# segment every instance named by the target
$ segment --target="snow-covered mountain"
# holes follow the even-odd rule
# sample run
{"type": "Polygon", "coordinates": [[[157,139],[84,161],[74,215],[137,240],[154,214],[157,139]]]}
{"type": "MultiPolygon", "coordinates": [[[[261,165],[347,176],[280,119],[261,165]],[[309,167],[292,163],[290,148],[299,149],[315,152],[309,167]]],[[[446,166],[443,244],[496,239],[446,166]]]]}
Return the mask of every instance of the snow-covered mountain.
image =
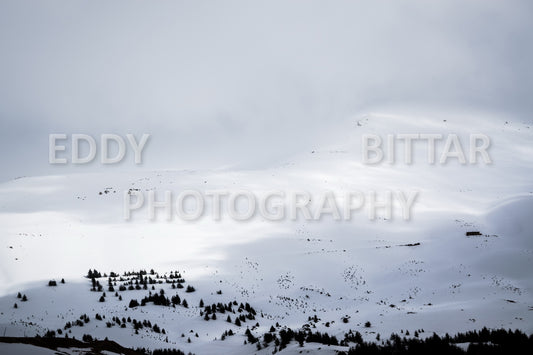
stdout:
{"type": "MultiPolygon", "coordinates": [[[[0,329],[6,336],[29,336],[59,329],[80,340],[85,333],[100,339],[107,337],[126,347],[176,348],[200,354],[249,353],[257,350],[253,344],[243,345],[247,327],[256,336],[286,327],[296,330],[305,327],[342,338],[348,330],[359,331],[367,341],[405,331],[443,334],[485,327],[521,329],[527,333],[533,332],[533,280],[529,271],[533,268],[533,247],[532,122],[515,121],[506,117],[487,120],[474,114],[442,116],[370,113],[347,119],[324,134],[323,140],[314,149],[269,168],[251,170],[227,169],[196,171],[112,172],[32,177],[22,177],[0,185],[1,282],[0,329]],[[324,191],[333,191],[337,197],[351,191],[375,191],[378,196],[385,190],[420,191],[410,221],[404,221],[396,205],[392,220],[382,216],[370,221],[364,208],[354,212],[354,219],[337,221],[327,215],[319,221],[298,220],[267,221],[259,215],[244,223],[226,217],[217,222],[207,215],[192,223],[175,218],[166,222],[162,213],[152,222],[146,207],[132,212],[132,220],[123,220],[123,200],[127,191],[154,192],[161,198],[166,190],[177,193],[184,190],[271,191],[308,191],[313,198],[324,191]],[[414,145],[414,164],[395,163],[372,166],[362,164],[361,140],[363,134],[386,134],[421,133],[457,134],[466,143],[470,133],[483,133],[490,137],[492,164],[427,164],[425,145],[414,145]],[[187,300],[187,308],[180,304],[129,307],[131,301],[162,292],[170,299],[176,295],[187,300]],[[133,290],[127,290],[140,276],[123,273],[154,269],[153,282],[133,290]],[[216,313],[216,320],[205,320],[205,305],[235,303],[233,310],[216,313]],[[91,291],[91,280],[85,276],[90,268],[100,271],[102,291],[91,291]],[[123,317],[157,324],[165,334],[145,326],[136,333],[132,322],[122,322],[123,317]],[[251,314],[239,305],[249,303],[256,315],[236,326],[235,316],[251,314]],[[73,324],[85,314],[91,321],[65,329],[66,322],[73,324]],[[177,288],[176,270],[183,279],[184,288],[177,288]],[[112,271],[118,275],[112,277],[113,291],[109,291],[108,280],[112,271]],[[16,297],[19,292],[27,297],[27,302],[16,297]],[[220,337],[229,329],[236,335],[220,337]],[[55,280],[58,286],[48,286],[49,280],[55,280]],[[185,292],[189,285],[196,291],[185,292]],[[106,319],[96,320],[97,313],[106,319]]],[[[305,344],[307,350],[325,351],[323,344],[305,344]]],[[[301,351],[295,341],[283,351],[301,351]]],[[[341,346],[330,346],[329,351],[348,349],[341,346]]],[[[443,148],[443,142],[437,145],[437,155],[443,148]]],[[[274,344],[262,352],[272,352],[274,344]]]]}

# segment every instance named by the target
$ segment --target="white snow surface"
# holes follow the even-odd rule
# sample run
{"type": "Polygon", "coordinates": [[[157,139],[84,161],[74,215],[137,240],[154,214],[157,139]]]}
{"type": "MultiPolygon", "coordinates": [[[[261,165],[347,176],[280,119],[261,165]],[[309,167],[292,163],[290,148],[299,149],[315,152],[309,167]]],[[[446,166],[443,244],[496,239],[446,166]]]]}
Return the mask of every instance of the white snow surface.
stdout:
{"type": "MultiPolygon", "coordinates": [[[[331,141],[271,168],[256,170],[219,169],[208,171],[169,170],[116,173],[111,169],[103,173],[26,177],[0,184],[0,331],[7,336],[41,335],[48,329],[57,330],[86,312],[92,321],[83,327],[72,327],[72,334],[78,339],[84,334],[111,339],[126,347],[147,346],[153,348],[176,347],[199,354],[251,353],[256,347],[243,344],[245,327],[260,323],[254,334],[263,334],[275,323],[299,330],[315,313],[320,319],[315,328],[341,338],[347,329],[359,330],[367,340],[374,340],[377,333],[387,337],[390,333],[423,328],[426,334],[462,331],[487,327],[517,328],[533,333],[533,182],[532,123],[503,118],[487,120],[473,115],[418,117],[371,113],[348,119],[334,131],[325,133],[331,141]],[[178,192],[188,189],[207,190],[308,191],[312,194],[328,190],[341,194],[349,191],[420,190],[411,221],[402,220],[396,208],[395,219],[369,221],[365,211],[356,212],[353,221],[335,221],[327,217],[319,221],[265,221],[259,217],[247,222],[213,221],[208,215],[196,222],[148,220],[147,209],[134,212],[132,221],[122,220],[123,192],[131,188],[149,190],[178,192]],[[361,137],[362,133],[458,133],[465,143],[470,132],[490,135],[492,165],[426,164],[424,147],[415,150],[415,163],[371,166],[361,164],[361,137]],[[190,307],[167,308],[150,304],[129,310],[129,299],[142,299],[148,291],[123,291],[121,302],[109,292],[104,303],[97,302],[101,293],[90,291],[90,281],[83,277],[89,268],[109,273],[153,268],[162,275],[178,269],[197,292],[189,293],[161,285],[169,297],[177,292],[188,300],[190,307]],[[238,327],[225,321],[225,315],[214,321],[204,321],[197,306],[201,298],[207,304],[218,302],[248,302],[264,316],[238,327]],[[136,336],[131,326],[106,328],[105,321],[94,320],[95,313],[149,320],[167,330],[167,336],[143,330],[136,336]],[[221,334],[230,328],[238,334],[221,341],[221,334]],[[481,231],[482,236],[465,237],[466,231],[481,231]],[[28,296],[27,303],[15,298],[18,291],[28,296]],[[59,282],[57,287],[46,286],[51,278],[59,282]],[[340,318],[350,316],[348,324],[340,318]],[[372,328],[363,327],[370,320],[372,328]]],[[[307,345],[308,350],[324,351],[324,345],[307,345]]],[[[298,353],[298,345],[292,343],[286,351],[298,353]]]]}

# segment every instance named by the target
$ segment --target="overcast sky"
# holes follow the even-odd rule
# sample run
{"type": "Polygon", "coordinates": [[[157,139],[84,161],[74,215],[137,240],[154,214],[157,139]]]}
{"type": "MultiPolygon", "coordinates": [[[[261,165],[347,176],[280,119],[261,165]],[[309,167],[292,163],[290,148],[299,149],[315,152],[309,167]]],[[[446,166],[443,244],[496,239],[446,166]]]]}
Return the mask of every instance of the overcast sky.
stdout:
{"type": "MultiPolygon", "coordinates": [[[[73,169],[48,165],[48,133],[88,133],[98,137],[101,133],[134,134],[151,133],[144,169],[172,169],[233,167],[261,167],[280,162],[294,154],[312,149],[320,140],[324,130],[334,129],[337,123],[371,110],[413,108],[428,110],[474,110],[503,114],[518,119],[531,119],[533,85],[533,4],[529,1],[351,1],[106,1],[47,1],[1,0],[0,8],[0,182],[19,176],[65,173],[73,169]]],[[[73,171],[101,169],[96,163],[73,171]]]]}

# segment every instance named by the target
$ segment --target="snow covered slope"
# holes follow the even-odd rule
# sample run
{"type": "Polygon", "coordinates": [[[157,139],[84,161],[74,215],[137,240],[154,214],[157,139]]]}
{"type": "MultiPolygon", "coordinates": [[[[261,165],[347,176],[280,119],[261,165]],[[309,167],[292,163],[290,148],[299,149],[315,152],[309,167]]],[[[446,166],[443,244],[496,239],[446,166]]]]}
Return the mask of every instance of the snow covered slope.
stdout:
{"type": "Polygon", "coordinates": [[[242,347],[244,330],[259,323],[253,334],[261,335],[277,323],[297,330],[307,323],[338,337],[350,329],[358,330],[368,339],[406,329],[442,333],[486,327],[517,328],[533,332],[533,211],[533,159],[531,122],[515,122],[507,118],[484,120],[474,114],[445,116],[401,115],[386,113],[370,113],[349,119],[328,131],[313,150],[296,156],[273,168],[255,170],[170,171],[118,173],[113,172],[20,178],[0,185],[0,293],[0,329],[8,336],[23,336],[58,329],[86,314],[92,319],[82,327],[69,328],[78,340],[85,334],[115,340],[123,346],[175,347],[201,354],[255,350],[252,345],[242,347]],[[166,190],[248,190],[259,193],[272,190],[307,191],[313,196],[327,190],[341,195],[350,191],[420,190],[411,221],[401,220],[397,207],[394,219],[369,220],[364,210],[356,212],[352,221],[336,221],[327,216],[318,221],[295,220],[269,221],[257,217],[243,223],[226,218],[216,222],[207,215],[194,223],[177,219],[149,221],[146,207],[135,212],[131,221],[123,221],[123,197],[129,189],[162,194],[166,190]],[[416,146],[413,165],[405,165],[400,158],[394,165],[367,166],[361,163],[361,136],[370,133],[384,136],[390,133],[456,133],[466,142],[469,133],[484,133],[491,138],[492,165],[426,164],[424,146],[416,146]],[[108,273],[154,268],[162,276],[177,269],[196,292],[173,289],[169,283],[157,284],[152,292],[186,297],[189,308],[148,305],[129,309],[130,299],[142,300],[151,289],[118,291],[123,301],[107,290],[107,278],[99,279],[106,293],[105,302],[98,302],[102,292],[90,292],[91,281],[83,277],[89,268],[108,273]],[[255,319],[240,326],[227,323],[225,314],[207,322],[200,314],[199,300],[209,303],[248,302],[258,313],[255,319]],[[147,319],[165,329],[166,335],[144,329],[137,335],[130,324],[125,328],[94,319],[96,312],[107,317],[147,319]],[[48,280],[65,278],[67,283],[48,288],[48,280]],[[220,341],[222,333],[230,329],[237,334],[220,341]],[[28,296],[25,303],[16,298],[18,291],[28,296]],[[480,235],[465,236],[470,231],[480,231],[480,235]],[[316,315],[318,321],[308,321],[316,315]]]}

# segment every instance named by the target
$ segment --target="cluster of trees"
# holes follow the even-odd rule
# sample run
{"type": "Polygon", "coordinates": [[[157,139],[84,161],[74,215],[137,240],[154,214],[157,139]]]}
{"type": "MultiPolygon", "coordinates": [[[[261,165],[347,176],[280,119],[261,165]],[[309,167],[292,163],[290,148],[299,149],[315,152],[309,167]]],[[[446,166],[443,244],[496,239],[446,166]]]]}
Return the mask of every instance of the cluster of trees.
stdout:
{"type": "MultiPolygon", "coordinates": [[[[147,290],[148,288],[147,283],[142,283],[143,286],[141,287],[138,280],[136,280],[135,285],[135,287],[133,283],[130,283],[128,287],[125,287],[127,286],[123,284],[119,286],[119,291],[124,292],[122,291],[131,290],[140,290],[142,289],[147,290]]],[[[153,286],[152,289],[155,289],[153,286]]]]}
{"type": "Polygon", "coordinates": [[[166,333],[165,329],[161,329],[157,324],[153,324],[148,320],[143,320],[142,322],[135,319],[133,319],[132,322],[133,327],[135,330],[136,334],[138,334],[138,330],[145,328],[143,327],[150,328],[156,333],[159,333],[166,334],[166,333]]]}
{"type": "MultiPolygon", "coordinates": [[[[146,270],[124,272],[122,278],[119,274],[112,271],[109,273],[109,277],[105,272],[104,274],[95,269],[89,269],[86,277],[90,279],[95,278],[110,277],[109,278],[116,282],[118,278],[122,282],[136,279],[139,281],[148,280],[152,283],[162,283],[162,281],[155,280],[160,278],[159,274],[155,273],[156,272],[152,269],[149,274],[146,270]],[[146,275],[152,275],[149,277],[146,275]]],[[[180,282],[184,283],[185,281],[181,276],[181,274],[177,271],[175,271],[170,273],[168,277],[165,275],[162,277],[166,280],[169,279],[175,282],[180,282]]],[[[166,281],[169,283],[172,281],[166,281]]]]}
{"type": "Polygon", "coordinates": [[[184,283],[184,281],[181,275],[178,271],[174,271],[174,273],[171,272],[169,276],[170,279],[174,279],[183,280],[184,283]]]}
{"type": "Polygon", "coordinates": [[[425,339],[401,337],[396,334],[392,334],[390,338],[380,344],[372,342],[365,342],[361,339],[357,342],[357,346],[350,348],[347,355],[358,354],[428,354],[533,354],[533,335],[528,336],[519,330],[512,331],[503,329],[491,330],[484,328],[479,331],[471,331],[457,334],[453,337],[447,334],[441,338],[436,333],[425,339]],[[466,351],[454,344],[458,343],[470,343],[466,351]]]}
{"type": "Polygon", "coordinates": [[[126,328],[126,322],[130,322],[131,324],[131,319],[129,316],[127,320],[123,317],[122,320],[118,317],[113,317],[111,321],[106,322],[107,329],[108,328],[110,328],[114,326],[115,325],[117,325],[122,328],[126,328]]]}
{"type": "Polygon", "coordinates": [[[164,291],[162,288],[159,294],[158,293],[152,294],[150,291],[149,295],[144,297],[141,301],[141,306],[145,306],[147,302],[152,302],[154,305],[169,306],[171,305],[171,301],[166,297],[165,296],[164,291]]]}
{"type": "MultiPolygon", "coordinates": [[[[148,274],[146,270],[145,270],[142,269],[137,272],[138,271],[133,271],[123,272],[123,276],[126,277],[137,276],[142,275],[146,275],[148,274]]],[[[152,269],[151,268],[150,273],[151,275],[155,275],[155,271],[152,269]]]]}
{"type": "Polygon", "coordinates": [[[140,306],[145,306],[148,302],[152,302],[155,305],[174,307],[178,305],[188,308],[188,303],[185,299],[181,300],[181,298],[176,294],[170,298],[166,297],[163,289],[161,289],[160,293],[156,293],[152,294],[151,291],[148,296],[146,296],[142,299],[140,304],[136,299],[132,299],[129,304],[129,308],[132,308],[140,306]]]}
{"type": "Polygon", "coordinates": [[[102,274],[95,269],[93,270],[89,269],[89,270],[86,277],[90,279],[97,278],[101,278],[102,276],[102,274]]]}
{"type": "MultiPolygon", "coordinates": [[[[110,340],[106,337],[103,341],[89,334],[84,334],[82,337],[82,341],[76,340],[75,337],[69,338],[68,334],[65,334],[64,338],[56,338],[56,331],[52,330],[47,330],[45,334],[42,336],[38,334],[33,338],[25,338],[28,344],[31,344],[52,349],[55,349],[59,347],[67,349],[73,349],[77,348],[82,349],[87,349],[92,348],[91,353],[116,352],[123,354],[154,355],[186,355],[184,352],[178,349],[156,349],[152,350],[143,348],[125,348],[110,340]]],[[[60,328],[57,333],[58,335],[62,334],[60,328]]],[[[187,355],[194,355],[190,351],[187,355]]]]}
{"type": "MultiPolygon", "coordinates": [[[[156,349],[152,350],[143,348],[138,348],[134,349],[130,348],[125,348],[111,341],[106,337],[103,341],[89,334],[83,334],[82,339],[83,343],[91,343],[90,346],[98,353],[108,350],[114,353],[118,350],[121,353],[145,355],[186,355],[184,352],[178,349],[156,349]]],[[[61,338],[56,338],[56,331],[52,330],[47,330],[43,336],[37,335],[33,338],[25,338],[30,340],[29,344],[34,344],[41,346],[49,347],[54,349],[58,347],[67,348],[86,348],[86,346],[82,343],[74,338],[70,339],[67,333],[63,342],[61,338]],[[34,343],[30,341],[34,339],[34,343]]],[[[61,335],[62,333],[60,329],[59,329],[57,334],[61,335]]],[[[190,351],[187,355],[194,355],[190,351]]]]}
{"type": "Polygon", "coordinates": [[[359,344],[363,343],[363,338],[360,332],[356,330],[355,334],[352,330],[349,330],[348,332],[344,334],[344,338],[345,339],[341,340],[340,345],[345,346],[351,343],[359,344]]]}
{"type": "Polygon", "coordinates": [[[91,287],[91,291],[96,292],[96,291],[101,292],[102,292],[103,288],[99,281],[94,277],[92,277],[91,280],[92,285],[91,287]]]}
{"type": "MultiPolygon", "coordinates": [[[[107,292],[115,292],[115,296],[122,300],[122,296],[117,293],[129,290],[147,290],[150,284],[152,285],[151,289],[155,290],[155,284],[163,284],[163,281],[159,280],[160,276],[152,269],[148,272],[145,270],[124,272],[123,277],[111,270],[109,277],[95,269],[89,269],[86,277],[91,279],[91,291],[98,292],[102,292],[103,288],[98,278],[108,277],[107,292]],[[117,280],[121,283],[116,292],[117,280]]],[[[187,308],[188,304],[186,300],[181,301],[177,295],[170,300],[161,294],[150,295],[143,298],[140,305],[143,306],[150,301],[156,305],[172,306],[181,305],[187,308]]],[[[179,271],[172,271],[167,277],[166,273],[163,277],[166,283],[171,285],[172,288],[184,289],[185,280],[179,271]]],[[[130,300],[130,308],[137,307],[140,303],[136,300],[130,300]]],[[[193,286],[188,285],[185,291],[189,293],[197,291],[193,286]]],[[[105,291],[99,299],[99,302],[105,302],[105,291]]],[[[57,284],[54,280],[50,280],[49,286],[56,286],[57,284]]],[[[64,284],[64,278],[60,281],[64,284]]],[[[15,304],[15,309],[19,306],[15,304]]]]}
{"type": "MultiPolygon", "coordinates": [[[[51,280],[48,282],[48,286],[53,287],[53,286],[57,286],[57,282],[55,280],[51,280]]],[[[65,281],[63,277],[60,282],[63,284],[65,284],[65,281]]]]}
{"type": "Polygon", "coordinates": [[[289,343],[294,340],[303,346],[305,342],[312,342],[327,345],[339,345],[339,341],[335,336],[331,336],[327,333],[315,332],[310,331],[307,329],[297,331],[287,328],[281,329],[276,335],[276,329],[272,326],[269,332],[265,333],[262,338],[262,342],[257,336],[256,338],[248,328],[245,333],[247,337],[247,343],[256,344],[258,350],[268,346],[272,343],[274,344],[275,348],[274,352],[280,351],[286,348],[289,343]]]}
{"type": "Polygon", "coordinates": [[[494,344],[517,343],[529,341],[533,340],[533,335],[529,336],[519,330],[512,331],[512,330],[499,329],[491,330],[485,327],[478,331],[470,331],[463,333],[459,333],[451,337],[447,334],[442,338],[446,341],[450,341],[453,343],[476,342],[474,343],[489,342],[494,344]]]}
{"type": "Polygon", "coordinates": [[[280,330],[278,338],[273,331],[272,326],[269,333],[264,334],[263,338],[263,342],[264,346],[268,346],[269,342],[274,342],[276,349],[280,351],[284,349],[292,340],[297,341],[302,347],[305,340],[305,334],[303,331],[293,332],[291,328],[285,329],[280,330]]]}
{"type": "MultiPolygon", "coordinates": [[[[163,281],[152,278],[148,276],[144,276],[140,275],[138,279],[124,280],[118,280],[124,283],[119,286],[119,291],[148,289],[148,285],[152,285],[152,290],[155,289],[154,285],[159,284],[163,284],[163,281]]],[[[184,288],[183,284],[185,281],[184,279],[170,280],[166,279],[166,283],[171,285],[172,289],[180,289],[184,288]]],[[[116,279],[108,278],[108,291],[114,291],[114,288],[117,284],[116,279]]],[[[195,288],[189,285],[186,290],[186,292],[194,292],[195,288]]]]}
{"type": "Polygon", "coordinates": [[[104,291],[99,299],[99,302],[105,302],[106,293],[104,291]]]}
{"type": "Polygon", "coordinates": [[[179,295],[175,294],[177,295],[171,297],[171,301],[173,306],[180,305],[180,303],[183,307],[188,308],[188,303],[186,300],[186,299],[181,300],[179,296],[179,295]]]}
{"type": "MultiPolygon", "coordinates": [[[[116,325],[122,328],[126,328],[129,322],[137,335],[139,330],[145,328],[150,328],[153,332],[158,333],[166,334],[165,328],[161,328],[156,324],[152,324],[149,320],[145,320],[141,321],[136,319],[132,319],[131,317],[113,317],[110,321],[106,322],[107,329],[116,325]]],[[[102,321],[105,317],[98,314],[94,317],[98,320],[102,321]]]]}
{"type": "MultiPolygon", "coordinates": [[[[401,337],[396,334],[392,334],[389,340],[383,341],[379,344],[374,342],[365,342],[360,332],[351,330],[344,334],[344,339],[340,341],[334,336],[320,332],[313,332],[308,328],[296,331],[289,328],[281,329],[276,335],[276,328],[272,326],[269,332],[265,333],[261,339],[253,335],[250,329],[246,329],[247,343],[256,344],[258,350],[268,346],[273,343],[275,347],[275,352],[283,350],[291,341],[296,341],[302,346],[306,343],[318,343],[326,345],[338,345],[345,346],[356,343],[355,347],[350,348],[347,354],[430,354],[465,354],[463,350],[454,344],[461,343],[470,343],[467,354],[530,354],[533,349],[533,335],[529,336],[518,330],[514,331],[501,329],[497,330],[489,330],[485,328],[479,331],[471,331],[463,333],[459,333],[452,337],[447,334],[442,338],[435,334],[425,339],[418,339],[418,334],[424,331],[416,329],[414,338],[401,337]]],[[[407,330],[404,335],[410,335],[407,330]]],[[[377,340],[381,338],[378,333],[377,340]]]]}
{"type": "MultiPolygon", "coordinates": [[[[181,275],[178,271],[170,272],[169,276],[165,275],[162,277],[152,269],[151,269],[149,273],[145,270],[141,270],[138,272],[134,271],[130,272],[124,272],[122,277],[129,278],[133,278],[142,279],[144,275],[145,280],[147,275],[150,275],[149,279],[160,279],[160,278],[173,280],[177,282],[185,282],[181,275]]],[[[119,276],[115,273],[111,272],[110,277],[118,278],[119,276]]],[[[120,278],[121,281],[126,281],[122,278],[120,278]]],[[[166,281],[169,282],[171,281],[166,281]]]]}
{"type": "Polygon", "coordinates": [[[311,316],[308,317],[308,321],[311,322],[317,323],[321,320],[315,313],[315,315],[311,317],[311,316]]]}
{"type": "MultiPolygon", "coordinates": [[[[243,304],[243,303],[238,304],[237,301],[230,302],[226,304],[220,302],[215,304],[205,306],[203,300],[200,300],[199,306],[205,308],[200,312],[200,316],[203,316],[205,321],[212,320],[217,320],[216,313],[224,314],[225,312],[236,314],[238,311],[239,315],[235,317],[235,325],[240,326],[242,322],[246,322],[246,320],[255,320],[256,312],[254,308],[248,303],[243,304]]],[[[228,315],[226,319],[227,322],[232,323],[231,315],[228,315]]]]}
{"type": "Polygon", "coordinates": [[[331,336],[327,333],[322,333],[318,332],[312,333],[308,333],[305,339],[306,342],[310,342],[319,343],[327,345],[339,345],[339,341],[338,340],[335,336],[331,336]]]}
{"type": "Polygon", "coordinates": [[[71,327],[76,326],[82,327],[86,324],[90,322],[90,316],[89,318],[86,314],[82,314],[76,321],[72,322],[67,322],[64,327],[64,330],[70,329],[71,327]]]}
{"type": "Polygon", "coordinates": [[[520,330],[515,331],[502,329],[492,330],[485,328],[479,331],[471,331],[451,336],[447,334],[441,338],[436,334],[424,339],[402,337],[397,334],[392,334],[388,340],[379,343],[373,342],[365,342],[359,332],[350,331],[344,335],[344,339],[340,343],[336,337],[327,333],[313,332],[306,329],[295,331],[289,328],[280,330],[277,335],[275,327],[271,327],[269,332],[265,333],[261,339],[253,335],[250,329],[246,329],[247,343],[256,344],[258,350],[268,346],[273,343],[275,347],[274,352],[281,351],[293,340],[301,345],[312,342],[327,345],[340,345],[345,346],[351,343],[357,344],[346,353],[338,353],[343,355],[376,354],[481,354],[533,354],[533,335],[528,336],[520,330]],[[458,343],[470,343],[466,352],[454,344],[458,343]]]}
{"type": "Polygon", "coordinates": [[[221,336],[221,340],[223,341],[227,338],[226,337],[235,335],[235,333],[230,329],[225,331],[224,332],[221,336]]]}
{"type": "MultiPolygon", "coordinates": [[[[254,320],[255,318],[254,316],[249,313],[245,316],[244,314],[240,314],[239,316],[235,318],[235,320],[234,324],[237,326],[241,326],[241,324],[247,320],[254,320]]],[[[229,323],[231,323],[231,316],[228,315],[227,319],[225,320],[229,323]]]]}
{"type": "MultiPolygon", "coordinates": [[[[21,300],[21,302],[25,302],[29,300],[28,299],[26,295],[25,294],[23,295],[19,292],[18,291],[17,298],[21,300]]],[[[19,308],[18,307],[17,303],[15,303],[14,306],[15,309],[19,308]]]]}

